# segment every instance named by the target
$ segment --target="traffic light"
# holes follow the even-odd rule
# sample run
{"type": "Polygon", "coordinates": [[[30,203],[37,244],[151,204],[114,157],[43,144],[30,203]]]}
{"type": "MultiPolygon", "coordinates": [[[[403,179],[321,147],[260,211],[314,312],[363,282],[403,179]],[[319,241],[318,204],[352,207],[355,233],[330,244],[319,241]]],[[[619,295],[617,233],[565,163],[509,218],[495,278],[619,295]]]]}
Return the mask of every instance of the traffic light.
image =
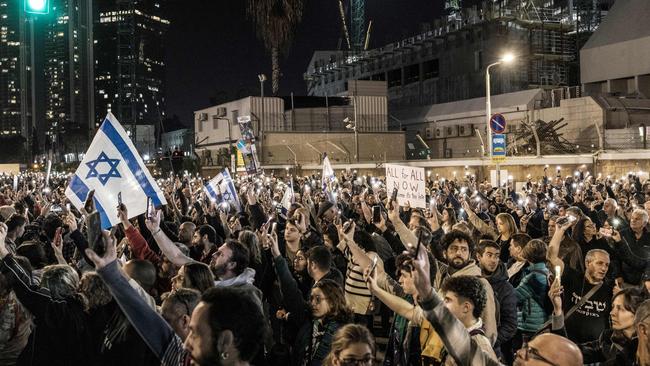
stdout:
{"type": "Polygon", "coordinates": [[[24,9],[25,13],[34,14],[48,14],[49,10],[50,0],[24,0],[24,9]]]}

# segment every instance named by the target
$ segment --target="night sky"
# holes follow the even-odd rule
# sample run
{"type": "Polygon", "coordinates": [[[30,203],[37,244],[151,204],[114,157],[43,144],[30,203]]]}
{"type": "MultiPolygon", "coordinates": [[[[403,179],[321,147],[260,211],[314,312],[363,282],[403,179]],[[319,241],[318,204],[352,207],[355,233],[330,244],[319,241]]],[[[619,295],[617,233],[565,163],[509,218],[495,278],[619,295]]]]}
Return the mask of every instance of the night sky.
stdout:
{"type": "MultiPolygon", "coordinates": [[[[271,71],[270,56],[256,37],[254,27],[245,14],[246,0],[171,0],[166,4],[171,24],[166,40],[167,86],[167,116],[177,115],[184,124],[191,125],[194,111],[212,105],[211,101],[227,101],[250,95],[259,95],[258,73],[264,73],[270,78],[271,71]]],[[[337,0],[305,0],[305,12],[289,54],[281,60],[280,95],[287,95],[292,92],[297,95],[306,95],[306,86],[302,78],[314,51],[336,49],[341,35],[341,26],[337,0]]],[[[431,23],[441,11],[443,0],[366,0],[366,22],[373,20],[370,48],[378,47],[419,32],[422,23],[431,23]]],[[[270,80],[265,83],[266,96],[270,94],[270,80]]]]}

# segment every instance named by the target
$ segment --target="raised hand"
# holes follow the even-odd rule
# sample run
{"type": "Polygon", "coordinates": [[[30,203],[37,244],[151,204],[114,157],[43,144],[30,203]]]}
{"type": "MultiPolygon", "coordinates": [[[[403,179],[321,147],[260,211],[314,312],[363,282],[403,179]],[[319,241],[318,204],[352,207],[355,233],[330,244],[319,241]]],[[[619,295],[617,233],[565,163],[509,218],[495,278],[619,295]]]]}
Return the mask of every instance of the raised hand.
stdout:
{"type": "Polygon", "coordinates": [[[94,263],[97,270],[100,270],[117,259],[117,255],[115,243],[115,238],[111,236],[109,231],[102,231],[102,238],[106,245],[106,251],[102,257],[101,257],[93,250],[89,248],[85,249],[85,252],[89,259],[94,263]]]}
{"type": "Polygon", "coordinates": [[[430,276],[430,267],[429,258],[424,245],[420,245],[419,250],[415,255],[413,262],[414,267],[413,276],[414,283],[419,300],[428,299],[432,291],[432,288],[430,276]]]}
{"type": "Polygon", "coordinates": [[[161,215],[161,210],[157,209],[154,216],[152,217],[147,217],[145,221],[145,223],[148,229],[152,234],[156,232],[160,229],[161,215]]]}
{"type": "Polygon", "coordinates": [[[554,315],[562,315],[563,309],[562,303],[562,299],[563,287],[561,286],[560,279],[556,278],[551,285],[549,290],[548,295],[551,300],[553,304],[554,310],[554,315]]]}
{"type": "Polygon", "coordinates": [[[124,227],[125,228],[129,227],[130,223],[128,217],[128,211],[126,205],[122,204],[117,206],[117,215],[124,227]]]}

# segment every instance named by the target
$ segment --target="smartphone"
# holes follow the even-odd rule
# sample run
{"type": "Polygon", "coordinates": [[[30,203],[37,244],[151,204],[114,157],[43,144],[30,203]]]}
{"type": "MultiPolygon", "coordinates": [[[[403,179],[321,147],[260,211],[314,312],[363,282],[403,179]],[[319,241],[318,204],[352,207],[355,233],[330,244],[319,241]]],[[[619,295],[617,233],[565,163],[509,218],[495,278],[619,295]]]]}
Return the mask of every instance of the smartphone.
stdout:
{"type": "Polygon", "coordinates": [[[602,236],[607,237],[611,237],[613,233],[613,229],[609,228],[605,228],[603,227],[599,229],[599,232],[602,236]]]}
{"type": "Polygon", "coordinates": [[[559,282],[561,278],[561,267],[558,265],[557,264],[554,268],[555,272],[555,277],[559,282]]]}
{"type": "Polygon", "coordinates": [[[276,231],[277,227],[277,222],[273,222],[271,226],[269,234],[273,234],[276,231]]]}
{"type": "Polygon", "coordinates": [[[88,192],[86,198],[84,205],[84,208],[87,213],[90,213],[94,211],[94,201],[93,201],[95,190],[93,189],[88,192]]]}
{"type": "Polygon", "coordinates": [[[155,209],[153,206],[152,200],[151,197],[147,197],[147,203],[146,210],[147,216],[150,220],[151,219],[154,217],[155,213],[155,209]]]}
{"type": "Polygon", "coordinates": [[[394,188],[391,195],[391,203],[394,202],[398,201],[397,200],[398,189],[396,188],[394,188]]]}
{"type": "Polygon", "coordinates": [[[345,234],[349,233],[350,229],[351,229],[353,220],[349,220],[343,224],[343,230],[345,234]]]}
{"type": "Polygon", "coordinates": [[[120,191],[117,196],[118,202],[118,206],[120,210],[125,210],[125,204],[124,206],[122,199],[122,195],[120,191]]]}
{"type": "Polygon", "coordinates": [[[106,247],[104,242],[102,236],[101,220],[99,212],[95,211],[88,215],[86,220],[87,228],[86,234],[89,247],[95,251],[100,257],[105,253],[106,247]]]}
{"type": "Polygon", "coordinates": [[[381,207],[378,205],[376,205],[372,207],[372,219],[373,223],[379,223],[381,220],[381,207]]]}
{"type": "Polygon", "coordinates": [[[417,258],[422,241],[423,230],[421,228],[418,234],[418,241],[416,246],[415,251],[413,255],[414,258],[417,258]]]}
{"type": "Polygon", "coordinates": [[[370,271],[369,272],[371,276],[373,272],[376,269],[378,261],[377,256],[374,256],[372,260],[370,271]]]}

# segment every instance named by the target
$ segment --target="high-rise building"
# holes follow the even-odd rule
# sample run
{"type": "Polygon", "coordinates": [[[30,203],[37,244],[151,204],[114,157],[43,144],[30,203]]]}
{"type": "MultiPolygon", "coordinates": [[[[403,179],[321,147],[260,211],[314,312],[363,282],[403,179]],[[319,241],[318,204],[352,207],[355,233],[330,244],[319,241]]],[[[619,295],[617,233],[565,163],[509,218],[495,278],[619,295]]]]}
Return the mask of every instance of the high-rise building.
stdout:
{"type": "Polygon", "coordinates": [[[95,44],[94,50],[95,58],[95,88],[96,120],[99,124],[108,111],[112,112],[131,134],[142,153],[153,153],[156,139],[155,133],[165,115],[165,93],[164,37],[170,23],[164,16],[160,0],[112,0],[98,2],[98,18],[94,26],[95,44]]]}
{"type": "Polygon", "coordinates": [[[73,0],[54,0],[52,4],[51,12],[47,17],[44,39],[45,114],[45,124],[43,128],[46,136],[45,151],[52,149],[57,154],[74,151],[83,151],[83,146],[88,143],[89,129],[92,124],[91,108],[92,86],[89,82],[92,78],[92,62],[89,56],[89,42],[91,38],[92,16],[91,1],[73,0]],[[65,134],[66,138],[61,138],[65,134]]]}
{"type": "Polygon", "coordinates": [[[0,2],[0,111],[0,135],[4,136],[21,134],[21,97],[20,93],[21,89],[20,76],[20,23],[21,19],[20,12],[20,2],[5,0],[0,2]]]}

